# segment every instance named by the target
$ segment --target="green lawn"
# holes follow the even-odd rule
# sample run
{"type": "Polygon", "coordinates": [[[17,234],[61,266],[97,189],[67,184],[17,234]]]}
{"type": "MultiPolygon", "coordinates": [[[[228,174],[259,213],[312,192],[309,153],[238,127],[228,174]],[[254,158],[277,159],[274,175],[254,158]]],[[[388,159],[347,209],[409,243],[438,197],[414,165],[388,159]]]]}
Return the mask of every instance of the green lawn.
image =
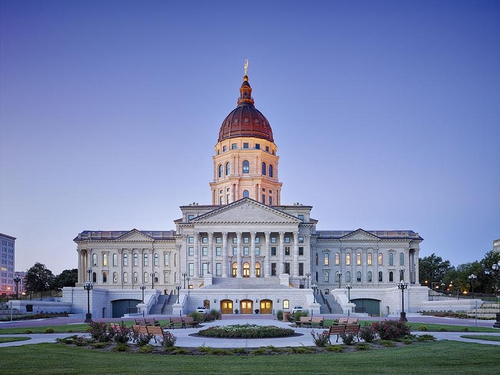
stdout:
{"type": "Polygon", "coordinates": [[[22,341],[30,340],[30,338],[26,337],[0,337],[0,343],[5,343],[9,342],[22,341]]]}
{"type": "Polygon", "coordinates": [[[464,338],[473,339],[491,341],[500,341],[500,336],[479,335],[478,335],[464,335],[460,337],[464,338]]]}
{"type": "Polygon", "coordinates": [[[309,354],[254,356],[200,356],[137,354],[106,352],[99,350],[65,346],[61,344],[42,344],[0,348],[0,358],[2,358],[2,374],[24,374],[28,373],[45,374],[135,374],[139,373],[206,374],[317,374],[410,374],[432,374],[447,375],[499,373],[498,346],[444,341],[439,341],[411,345],[397,348],[349,353],[309,354]]]}

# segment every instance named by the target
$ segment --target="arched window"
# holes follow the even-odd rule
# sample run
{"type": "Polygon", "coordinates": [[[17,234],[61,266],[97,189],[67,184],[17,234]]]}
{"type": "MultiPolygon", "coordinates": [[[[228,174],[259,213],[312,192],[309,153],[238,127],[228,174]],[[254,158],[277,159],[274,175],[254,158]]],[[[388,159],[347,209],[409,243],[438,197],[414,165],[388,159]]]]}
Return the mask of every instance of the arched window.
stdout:
{"type": "Polygon", "coordinates": [[[103,283],[107,283],[107,272],[103,272],[102,277],[102,281],[103,283]]]}
{"type": "Polygon", "coordinates": [[[133,264],[134,266],[138,266],[138,256],[137,254],[133,254],[133,264]]]}
{"type": "Polygon", "coordinates": [[[346,253],[346,265],[351,265],[351,257],[350,253],[346,253]]]}
{"type": "Polygon", "coordinates": [[[245,198],[249,197],[249,191],[248,190],[244,190],[243,193],[243,197],[245,198]]]}
{"type": "Polygon", "coordinates": [[[368,253],[367,256],[367,265],[372,265],[372,253],[368,253]]]}
{"type": "Polygon", "coordinates": [[[272,179],[273,175],[273,166],[271,165],[269,165],[269,175],[268,173],[269,177],[271,177],[272,179]]]}
{"type": "Polygon", "coordinates": [[[148,274],[148,272],[144,272],[143,278],[143,282],[146,283],[149,281],[148,274]]]}
{"type": "Polygon", "coordinates": [[[379,253],[381,254],[378,254],[378,265],[383,265],[383,254],[379,253]]]}
{"type": "Polygon", "coordinates": [[[393,266],[394,264],[394,255],[393,253],[389,253],[389,266],[393,266]]]}
{"type": "Polygon", "coordinates": [[[357,282],[360,283],[361,281],[361,272],[359,271],[357,271],[356,278],[357,282]]]}
{"type": "Polygon", "coordinates": [[[154,256],[154,264],[155,266],[159,266],[159,257],[157,253],[155,253],[154,256]]]}
{"type": "Polygon", "coordinates": [[[367,276],[367,280],[368,282],[372,282],[373,281],[372,278],[372,271],[368,271],[367,276]]]}
{"type": "Polygon", "coordinates": [[[404,264],[404,253],[400,253],[400,266],[403,266],[404,264]]]}
{"type": "Polygon", "coordinates": [[[378,276],[378,280],[379,282],[383,282],[383,275],[382,271],[379,271],[378,276]]]}
{"type": "Polygon", "coordinates": [[[137,283],[138,281],[138,276],[137,272],[134,272],[133,277],[133,283],[137,283]]]}
{"type": "Polygon", "coordinates": [[[400,271],[400,281],[404,281],[404,271],[402,268],[400,271]]]}
{"type": "Polygon", "coordinates": [[[95,254],[92,254],[92,266],[95,267],[97,266],[97,254],[93,253],[95,254]]]}
{"type": "Polygon", "coordinates": [[[118,282],[117,277],[117,272],[114,272],[113,275],[113,283],[117,283],[118,282]]]}
{"type": "Polygon", "coordinates": [[[361,265],[361,253],[358,252],[356,255],[356,263],[357,265],[361,265]]]}
{"type": "Polygon", "coordinates": [[[250,277],[250,264],[247,262],[246,261],[243,265],[243,277],[247,278],[250,277]]]}
{"type": "Polygon", "coordinates": [[[118,256],[115,252],[113,255],[113,266],[117,266],[118,264],[118,256]]]}
{"type": "Polygon", "coordinates": [[[263,162],[262,165],[262,175],[266,175],[266,171],[267,167],[266,168],[266,163],[263,162]]]}
{"type": "Polygon", "coordinates": [[[218,167],[218,177],[221,178],[223,177],[223,167],[221,163],[218,167]]]}
{"type": "Polygon", "coordinates": [[[324,256],[324,265],[327,266],[329,265],[329,253],[325,253],[324,256]]]}
{"type": "Polygon", "coordinates": [[[244,160],[243,163],[243,168],[242,172],[245,173],[249,173],[250,171],[249,162],[248,160],[244,160]]]}
{"type": "Polygon", "coordinates": [[[96,272],[93,272],[92,275],[92,282],[95,283],[97,282],[97,276],[96,272]]]}
{"type": "Polygon", "coordinates": [[[128,254],[123,254],[123,266],[128,266],[128,254]]]}
{"type": "Polygon", "coordinates": [[[285,309],[289,309],[290,307],[290,301],[288,299],[284,299],[283,302],[283,308],[285,309]]]}
{"type": "Polygon", "coordinates": [[[225,166],[225,172],[226,176],[230,175],[230,164],[228,161],[225,166]]]}
{"type": "Polygon", "coordinates": [[[260,263],[256,263],[255,266],[255,276],[257,277],[261,277],[261,267],[260,263]]]}
{"type": "Polygon", "coordinates": [[[149,256],[148,254],[144,254],[144,266],[149,266],[149,256]]]}
{"type": "Polygon", "coordinates": [[[234,262],[232,264],[232,277],[236,277],[237,275],[237,264],[238,263],[234,262]]]}
{"type": "Polygon", "coordinates": [[[164,256],[164,265],[167,266],[169,265],[169,253],[165,253],[164,256]]]}
{"type": "Polygon", "coordinates": [[[346,274],[346,282],[349,283],[351,282],[351,275],[350,271],[347,271],[346,274]]]}
{"type": "Polygon", "coordinates": [[[104,267],[108,266],[107,258],[107,254],[105,252],[102,256],[103,260],[103,263],[102,263],[104,267]]]}
{"type": "Polygon", "coordinates": [[[123,281],[124,283],[128,283],[128,276],[127,272],[124,272],[123,275],[123,281]]]}
{"type": "Polygon", "coordinates": [[[394,280],[394,275],[392,271],[390,271],[389,274],[389,282],[393,282],[394,280]]]}

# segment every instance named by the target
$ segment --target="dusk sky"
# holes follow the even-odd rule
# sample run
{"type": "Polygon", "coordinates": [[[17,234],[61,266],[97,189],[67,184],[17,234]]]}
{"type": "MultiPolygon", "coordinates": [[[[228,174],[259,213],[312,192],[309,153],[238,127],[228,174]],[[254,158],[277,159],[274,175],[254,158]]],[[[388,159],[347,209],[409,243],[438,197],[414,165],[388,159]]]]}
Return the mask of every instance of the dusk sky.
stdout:
{"type": "Polygon", "coordinates": [[[181,214],[179,206],[193,203],[210,204],[214,148],[222,121],[236,105],[245,59],[249,59],[248,74],[256,106],[270,122],[278,148],[282,203],[311,205],[318,230],[413,230],[422,236],[421,257],[435,253],[455,265],[482,259],[500,235],[500,1],[122,1],[0,1],[0,232],[16,238],[16,270],[23,271],[40,261],[56,274],[65,269],[77,268],[76,235],[84,230],[171,230],[181,214]]]}

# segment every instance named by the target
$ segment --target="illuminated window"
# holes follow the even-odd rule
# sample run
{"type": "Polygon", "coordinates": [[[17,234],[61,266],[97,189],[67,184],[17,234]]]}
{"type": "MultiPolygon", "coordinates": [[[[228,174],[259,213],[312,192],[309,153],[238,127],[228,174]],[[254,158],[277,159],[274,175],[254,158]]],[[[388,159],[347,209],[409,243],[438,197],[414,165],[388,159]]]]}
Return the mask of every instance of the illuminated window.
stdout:
{"type": "Polygon", "coordinates": [[[103,265],[105,268],[108,264],[107,258],[107,254],[106,253],[102,255],[103,261],[103,265]]]}
{"type": "Polygon", "coordinates": [[[284,299],[283,302],[283,307],[284,309],[288,309],[290,308],[290,304],[288,299],[284,299]]]}
{"type": "Polygon", "coordinates": [[[248,160],[244,160],[243,163],[242,167],[244,168],[242,168],[243,174],[244,172],[246,174],[250,172],[249,162],[248,160]]]}
{"type": "Polygon", "coordinates": [[[361,253],[357,253],[356,256],[356,263],[357,265],[361,265],[361,253]]]}
{"type": "Polygon", "coordinates": [[[372,253],[368,253],[367,256],[367,263],[368,265],[372,265],[372,253]]]}
{"type": "Polygon", "coordinates": [[[383,254],[379,253],[378,256],[378,265],[383,265],[383,254]]]}
{"type": "Polygon", "coordinates": [[[124,266],[128,266],[128,254],[123,254],[123,264],[124,266]]]}
{"type": "Polygon", "coordinates": [[[350,253],[347,253],[346,256],[346,265],[351,265],[351,257],[350,253]]]}
{"type": "Polygon", "coordinates": [[[137,254],[133,254],[133,266],[138,266],[138,256],[137,254]]]}
{"type": "Polygon", "coordinates": [[[255,266],[255,276],[257,277],[261,277],[261,265],[260,263],[256,263],[255,266]]]}
{"type": "Polygon", "coordinates": [[[97,254],[93,253],[95,254],[92,254],[92,266],[96,267],[97,265],[97,254]]]}
{"type": "Polygon", "coordinates": [[[329,253],[325,253],[324,256],[324,265],[327,266],[329,265],[329,253]]]}
{"type": "Polygon", "coordinates": [[[340,265],[340,253],[336,252],[338,253],[335,253],[335,265],[340,265]]]}

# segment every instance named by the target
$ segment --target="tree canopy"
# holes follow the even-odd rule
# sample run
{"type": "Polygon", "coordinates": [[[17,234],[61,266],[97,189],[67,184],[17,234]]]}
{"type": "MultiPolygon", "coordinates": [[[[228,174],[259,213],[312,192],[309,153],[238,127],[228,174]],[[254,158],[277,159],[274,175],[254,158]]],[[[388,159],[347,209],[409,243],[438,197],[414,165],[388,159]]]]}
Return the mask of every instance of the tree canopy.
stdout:
{"type": "Polygon", "coordinates": [[[28,292],[39,292],[48,291],[52,289],[53,283],[55,278],[52,272],[43,264],[37,262],[37,263],[28,270],[25,279],[25,287],[28,292]]]}

